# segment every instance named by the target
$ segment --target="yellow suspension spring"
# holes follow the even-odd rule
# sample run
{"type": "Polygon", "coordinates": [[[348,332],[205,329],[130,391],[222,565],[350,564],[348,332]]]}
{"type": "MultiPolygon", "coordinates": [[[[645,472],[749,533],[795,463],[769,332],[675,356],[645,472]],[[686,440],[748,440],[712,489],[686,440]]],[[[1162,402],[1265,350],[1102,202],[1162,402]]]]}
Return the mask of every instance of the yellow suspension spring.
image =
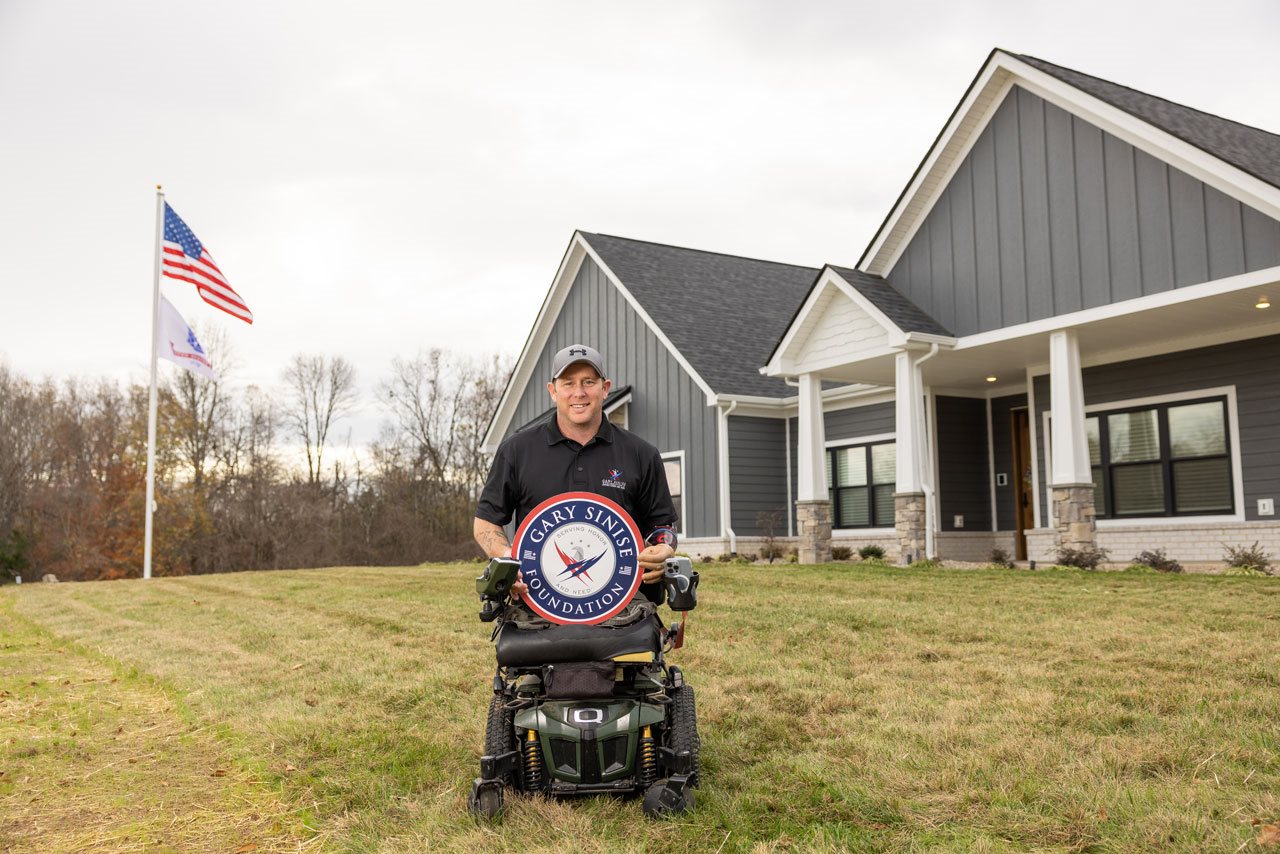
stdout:
{"type": "Polygon", "coordinates": [[[542,771],[543,767],[541,745],[536,731],[530,728],[527,732],[523,748],[524,768],[525,772],[524,776],[525,790],[530,791],[540,790],[542,786],[542,771]]]}
{"type": "Polygon", "coordinates": [[[646,725],[642,728],[639,749],[639,776],[642,786],[647,787],[656,780],[657,774],[656,746],[652,734],[651,727],[646,725]]]}

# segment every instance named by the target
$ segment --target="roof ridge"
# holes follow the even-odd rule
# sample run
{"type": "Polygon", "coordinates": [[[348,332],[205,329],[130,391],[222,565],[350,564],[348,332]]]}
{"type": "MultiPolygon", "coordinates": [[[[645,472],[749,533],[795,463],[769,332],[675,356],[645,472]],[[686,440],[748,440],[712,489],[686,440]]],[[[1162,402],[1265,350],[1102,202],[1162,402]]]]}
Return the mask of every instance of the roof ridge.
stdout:
{"type": "Polygon", "coordinates": [[[1020,59],[1029,59],[1094,80],[1187,110],[1220,121],[1229,123],[1242,128],[1267,134],[1280,140],[1280,135],[1275,132],[1201,109],[1121,83],[1084,72],[1027,54],[1010,54],[1020,59]]]}
{"type": "Polygon", "coordinates": [[[666,248],[736,259],[793,268],[793,269],[817,271],[821,268],[764,259],[755,258],[748,256],[702,249],[659,242],[602,233],[595,233],[579,230],[579,233],[589,237],[593,236],[602,237],[634,243],[638,243],[666,248]]]}

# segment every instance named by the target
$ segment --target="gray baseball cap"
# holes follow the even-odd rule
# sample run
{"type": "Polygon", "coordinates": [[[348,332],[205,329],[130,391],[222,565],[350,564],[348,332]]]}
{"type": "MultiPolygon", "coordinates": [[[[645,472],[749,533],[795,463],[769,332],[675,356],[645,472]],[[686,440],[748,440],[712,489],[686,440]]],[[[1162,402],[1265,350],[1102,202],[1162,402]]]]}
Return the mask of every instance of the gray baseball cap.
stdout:
{"type": "Polygon", "coordinates": [[[553,359],[552,366],[552,379],[556,379],[571,365],[580,362],[584,362],[590,364],[602,378],[606,376],[603,366],[603,357],[597,350],[589,346],[581,344],[574,344],[557,352],[553,359]]]}

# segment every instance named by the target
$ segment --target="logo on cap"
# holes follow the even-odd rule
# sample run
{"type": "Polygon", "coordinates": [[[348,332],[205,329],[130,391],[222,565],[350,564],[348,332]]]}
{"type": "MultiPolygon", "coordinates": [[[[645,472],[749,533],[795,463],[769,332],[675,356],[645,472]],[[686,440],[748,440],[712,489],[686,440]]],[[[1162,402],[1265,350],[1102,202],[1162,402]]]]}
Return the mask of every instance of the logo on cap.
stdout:
{"type": "Polygon", "coordinates": [[[587,352],[585,348],[568,348],[569,355],[579,355],[586,356],[587,352]]]}
{"type": "Polygon", "coordinates": [[[558,624],[600,624],[618,613],[632,600],[642,581],[637,555],[641,549],[639,531],[625,510],[611,500],[592,493],[575,492],[555,496],[539,505],[523,520],[516,534],[512,554],[520,560],[523,580],[529,588],[524,600],[535,613],[558,624]]]}

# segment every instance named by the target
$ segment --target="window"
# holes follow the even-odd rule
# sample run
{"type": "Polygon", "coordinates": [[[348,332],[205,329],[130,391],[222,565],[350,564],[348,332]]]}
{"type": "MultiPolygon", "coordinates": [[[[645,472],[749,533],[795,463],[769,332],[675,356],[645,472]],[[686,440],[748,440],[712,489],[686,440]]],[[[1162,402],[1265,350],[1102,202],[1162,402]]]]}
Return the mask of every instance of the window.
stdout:
{"type": "Polygon", "coordinates": [[[832,506],[833,529],[892,527],[895,523],[893,494],[896,488],[896,445],[893,441],[828,449],[827,455],[827,480],[832,506]]]}
{"type": "Polygon", "coordinates": [[[678,517],[677,529],[679,534],[683,535],[688,528],[688,523],[685,515],[683,465],[684,461],[684,451],[675,451],[661,454],[662,459],[668,485],[678,517]]]}
{"type": "Polygon", "coordinates": [[[1231,513],[1235,512],[1225,397],[1100,413],[1085,418],[1098,518],[1118,518],[1231,513]]]}
{"type": "Polygon", "coordinates": [[[624,402],[610,410],[606,415],[608,419],[613,425],[628,429],[629,403],[624,402]]]}

